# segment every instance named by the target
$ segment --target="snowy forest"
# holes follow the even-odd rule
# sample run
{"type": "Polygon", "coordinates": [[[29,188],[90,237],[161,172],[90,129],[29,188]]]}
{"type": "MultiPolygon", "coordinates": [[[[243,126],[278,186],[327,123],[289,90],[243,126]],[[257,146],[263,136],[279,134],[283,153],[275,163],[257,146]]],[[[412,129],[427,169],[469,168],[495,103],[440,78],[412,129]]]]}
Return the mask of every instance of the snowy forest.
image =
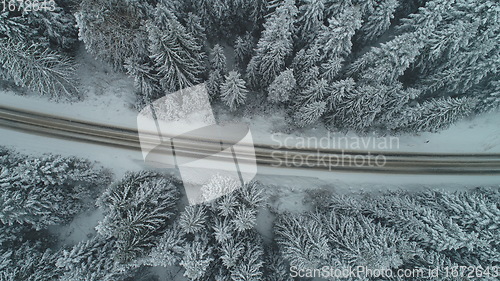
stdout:
{"type": "MultiPolygon", "coordinates": [[[[302,212],[281,211],[272,206],[273,196],[268,192],[272,187],[253,182],[234,192],[204,204],[188,206],[183,201],[180,181],[171,176],[152,171],[128,173],[121,179],[114,179],[108,171],[88,161],[49,155],[35,157],[23,155],[11,150],[0,148],[0,280],[10,281],[19,280],[160,280],[150,269],[160,267],[170,268],[186,279],[170,277],[161,280],[313,280],[308,278],[292,278],[290,267],[319,269],[325,266],[344,268],[360,266],[384,270],[441,268],[440,277],[424,280],[459,280],[453,275],[446,277],[445,268],[464,267],[480,268],[482,273],[474,272],[475,278],[465,278],[460,280],[497,280],[500,252],[499,237],[500,193],[498,188],[478,188],[467,191],[386,192],[375,194],[339,195],[327,190],[311,189],[304,199],[310,209],[302,212]],[[48,230],[52,227],[64,224],[95,205],[103,210],[104,216],[98,223],[95,234],[74,245],[61,245],[58,236],[48,230]],[[269,234],[257,228],[258,213],[266,210],[272,214],[273,220],[269,234]]],[[[423,280],[421,276],[413,278],[376,278],[328,279],[333,280],[423,280]]],[[[223,184],[225,181],[215,181],[209,184],[223,184]]]]}
{"type": "MultiPolygon", "coordinates": [[[[38,1],[49,6],[27,12],[22,1],[5,0],[0,6],[0,88],[47,97],[51,102],[69,104],[87,99],[78,69],[83,52],[133,82],[134,96],[131,107],[137,113],[160,98],[186,88],[204,83],[214,110],[230,118],[244,112],[254,115],[285,111],[284,131],[303,130],[321,125],[331,132],[384,135],[416,134],[441,132],[461,120],[500,110],[500,2],[496,0],[64,0],[38,1]]],[[[304,184],[299,206],[282,207],[282,186],[254,180],[233,192],[198,205],[189,205],[182,180],[172,170],[140,169],[121,174],[108,165],[74,156],[34,153],[23,147],[8,147],[0,133],[0,281],[167,281],[270,281],[315,280],[414,281],[498,280],[500,276],[500,193],[497,170],[494,186],[478,184],[471,188],[377,189],[335,193],[338,180],[320,186],[304,184]],[[366,268],[395,273],[399,271],[424,272],[413,276],[358,276],[313,278],[313,274],[332,267],[337,269],[366,268]],[[67,240],[62,231],[85,219],[93,219],[92,231],[78,241],[67,240]],[[425,276],[430,269],[438,269],[438,276],[425,276]],[[298,269],[312,270],[294,276],[298,269]]],[[[215,177],[203,188],[207,190],[229,190],[229,180],[215,177]]],[[[106,147],[88,156],[108,153],[116,162],[116,148],[106,147]]],[[[473,168],[500,163],[493,157],[473,168]]],[[[427,175],[412,175],[416,184],[427,175]]]]}
{"type": "Polygon", "coordinates": [[[16,8],[16,1],[7,1],[11,6],[0,14],[0,77],[19,87],[57,99],[85,99],[78,89],[78,75],[75,71],[74,55],[77,47],[83,43],[89,54],[135,79],[138,109],[160,97],[191,85],[205,83],[214,103],[225,104],[229,112],[241,107],[266,106],[284,108],[288,113],[288,126],[298,128],[324,123],[333,131],[378,132],[384,133],[438,131],[467,116],[498,109],[500,102],[500,83],[498,79],[500,30],[499,3],[493,0],[264,0],[141,0],[73,0],[54,2],[54,9],[25,12],[16,8]]]}

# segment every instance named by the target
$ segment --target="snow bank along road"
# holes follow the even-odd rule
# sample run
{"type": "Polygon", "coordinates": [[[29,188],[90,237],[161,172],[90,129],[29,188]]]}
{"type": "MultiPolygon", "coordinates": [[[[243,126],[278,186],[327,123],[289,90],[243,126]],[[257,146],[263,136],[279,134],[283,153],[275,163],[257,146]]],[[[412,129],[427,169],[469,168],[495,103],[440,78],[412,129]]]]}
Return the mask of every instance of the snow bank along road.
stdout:
{"type": "MultiPolygon", "coordinates": [[[[304,168],[317,170],[401,174],[469,174],[500,175],[500,154],[453,154],[449,153],[443,154],[432,153],[357,151],[276,148],[271,146],[255,144],[255,155],[258,165],[285,168],[304,168]]],[[[85,142],[131,150],[140,150],[138,131],[128,128],[111,126],[32,112],[0,105],[0,126],[11,129],[46,136],[80,142],[85,142]]],[[[177,157],[196,158],[207,156],[220,151],[221,144],[219,140],[201,139],[186,139],[176,139],[175,153],[177,157]]],[[[220,152],[215,158],[219,161],[234,161],[230,152],[220,152]]],[[[249,149],[247,154],[243,152],[238,160],[242,162],[253,160],[253,150],[249,149]]],[[[164,147],[166,151],[170,149],[170,143],[164,147]]],[[[149,133],[154,136],[153,132],[149,133]]]]}

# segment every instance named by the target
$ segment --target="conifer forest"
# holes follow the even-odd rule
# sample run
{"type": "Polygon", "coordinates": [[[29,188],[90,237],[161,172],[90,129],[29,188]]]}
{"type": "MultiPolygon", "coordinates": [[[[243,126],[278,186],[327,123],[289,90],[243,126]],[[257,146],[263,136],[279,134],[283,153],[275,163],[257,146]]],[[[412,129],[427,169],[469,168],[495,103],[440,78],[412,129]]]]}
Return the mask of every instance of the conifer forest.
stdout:
{"type": "MultiPolygon", "coordinates": [[[[500,1],[491,0],[0,0],[0,281],[263,281],[322,280],[399,281],[426,280],[441,281],[500,280],[500,1]],[[174,121],[183,128],[187,110],[201,113],[204,103],[214,112],[202,122],[243,122],[251,128],[254,142],[250,157],[231,142],[230,163],[236,165],[237,177],[212,174],[201,188],[203,203],[192,204],[181,160],[176,160],[174,170],[148,166],[138,121],[150,109],[159,130],[158,118],[174,121]],[[272,165],[279,159],[293,160],[313,150],[288,146],[302,136],[318,139],[333,132],[346,142],[341,157],[368,150],[369,160],[384,158],[384,166],[343,167],[320,172],[322,161],[306,168],[308,161],[329,153],[336,147],[318,148],[313,157],[306,156],[299,169],[282,164],[278,169],[272,165]],[[349,144],[354,138],[379,140],[398,137],[398,151],[379,152],[349,144]],[[167,98],[201,85],[208,99],[185,95],[183,104],[167,98]],[[241,174],[246,160],[259,167],[249,181],[241,174]],[[270,136],[281,145],[270,146],[263,136],[270,136]],[[26,132],[35,121],[40,123],[38,131],[26,132]],[[477,148],[468,138],[485,140],[477,148]],[[133,134],[124,124],[132,119],[133,134]],[[112,130],[105,138],[98,134],[112,130]],[[108,140],[108,147],[96,147],[108,140]],[[415,169],[405,174],[407,166],[415,169]]],[[[180,155],[173,137],[167,145],[175,158],[180,155]]],[[[196,148],[197,153],[207,153],[202,146],[196,148]]]]}

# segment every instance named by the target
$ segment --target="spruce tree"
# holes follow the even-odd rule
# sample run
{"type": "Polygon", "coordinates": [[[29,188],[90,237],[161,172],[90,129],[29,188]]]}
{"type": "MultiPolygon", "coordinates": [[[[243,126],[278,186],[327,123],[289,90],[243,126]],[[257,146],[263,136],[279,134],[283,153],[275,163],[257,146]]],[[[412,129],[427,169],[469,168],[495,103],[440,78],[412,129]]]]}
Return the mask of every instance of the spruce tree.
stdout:
{"type": "Polygon", "coordinates": [[[284,257],[290,261],[290,265],[299,268],[318,268],[326,263],[330,251],[328,243],[327,233],[317,222],[304,216],[285,213],[277,219],[274,229],[278,244],[280,247],[284,257]]]}
{"type": "Polygon", "coordinates": [[[206,227],[205,222],[206,224],[206,211],[203,205],[195,205],[193,206],[187,206],[184,212],[180,215],[179,220],[179,226],[185,233],[190,234],[196,234],[202,231],[206,227]]]}
{"type": "Polygon", "coordinates": [[[220,94],[220,88],[222,83],[227,72],[227,68],[226,57],[223,49],[220,45],[216,44],[212,50],[210,60],[210,70],[209,77],[207,81],[207,89],[209,93],[212,97],[219,96],[220,94]]]}
{"type": "Polygon", "coordinates": [[[168,11],[157,10],[157,23],[147,23],[147,28],[149,36],[149,46],[150,56],[154,63],[160,77],[160,83],[165,91],[173,92],[193,85],[199,82],[199,77],[204,70],[203,64],[204,54],[201,46],[192,34],[188,33],[185,27],[181,25],[175,16],[168,11]]]}
{"type": "Polygon", "coordinates": [[[125,65],[128,75],[134,78],[134,84],[135,88],[139,94],[139,101],[136,107],[141,108],[146,104],[150,103],[164,94],[161,88],[160,83],[160,78],[152,62],[149,58],[135,59],[130,58],[126,60],[125,65]]]}
{"type": "Polygon", "coordinates": [[[323,101],[327,95],[331,93],[331,88],[327,80],[322,78],[320,79],[314,79],[302,92],[297,95],[297,100],[302,104],[307,105],[319,101],[323,101]]]}
{"type": "Polygon", "coordinates": [[[201,279],[210,272],[211,268],[210,266],[214,259],[212,255],[214,249],[208,245],[208,242],[205,238],[200,241],[195,241],[188,243],[186,247],[184,256],[180,264],[185,269],[184,276],[192,280],[199,280],[201,279]]]}
{"type": "Polygon", "coordinates": [[[345,60],[339,57],[335,57],[321,64],[321,77],[325,79],[330,82],[333,82],[338,75],[343,65],[342,64],[345,60]]]}
{"type": "Polygon", "coordinates": [[[323,61],[340,57],[344,57],[350,54],[352,46],[351,38],[353,37],[355,33],[361,26],[361,13],[355,7],[351,7],[338,15],[328,19],[328,25],[322,28],[314,42],[315,46],[321,51],[320,56],[323,61]]]}
{"type": "Polygon", "coordinates": [[[291,69],[287,69],[279,74],[270,86],[269,86],[268,90],[269,94],[268,95],[268,100],[274,103],[283,103],[289,101],[296,87],[296,81],[294,77],[293,70],[291,69]]]}
{"type": "Polygon", "coordinates": [[[86,207],[85,201],[91,199],[98,188],[107,184],[110,176],[102,169],[94,166],[91,162],[74,158],[65,158],[58,156],[47,155],[39,158],[29,157],[10,166],[1,166],[0,171],[0,222],[6,224],[26,224],[37,230],[46,228],[51,225],[56,225],[69,222],[72,218],[86,207]]]}
{"type": "Polygon", "coordinates": [[[117,250],[115,256],[120,262],[128,262],[147,253],[155,243],[157,236],[165,230],[166,222],[176,214],[176,203],[179,198],[179,193],[176,181],[153,172],[144,171],[137,173],[129,173],[119,182],[110,186],[98,200],[98,206],[105,209],[106,215],[96,228],[99,234],[109,239],[116,239],[117,250]]]}
{"type": "Polygon", "coordinates": [[[210,62],[210,66],[212,70],[217,70],[224,74],[227,70],[227,66],[226,57],[223,48],[218,44],[216,44],[213,48],[212,50],[210,62]]]}
{"type": "Polygon", "coordinates": [[[246,88],[244,80],[240,78],[240,74],[235,71],[230,71],[228,75],[225,78],[225,82],[221,86],[221,98],[224,102],[230,109],[234,111],[237,107],[245,103],[246,97],[248,91],[246,88]]]}
{"type": "Polygon", "coordinates": [[[197,15],[190,12],[187,17],[186,22],[186,27],[187,31],[195,37],[198,41],[199,45],[204,45],[207,39],[206,34],[206,30],[203,26],[201,22],[201,18],[197,15]]]}
{"type": "Polygon", "coordinates": [[[315,101],[308,104],[301,106],[295,114],[294,117],[296,124],[300,127],[305,127],[313,124],[324,114],[326,107],[326,103],[321,101],[315,101]]]}
{"type": "Polygon", "coordinates": [[[244,35],[246,36],[238,36],[235,41],[234,45],[235,57],[235,62],[240,68],[244,69],[247,65],[251,59],[254,48],[254,39],[251,33],[248,33],[244,35]]]}
{"type": "Polygon", "coordinates": [[[299,7],[299,17],[297,21],[300,28],[299,30],[301,39],[306,41],[313,39],[323,25],[324,17],[324,0],[307,0],[299,7]]]}
{"type": "MultiPolygon", "coordinates": [[[[16,11],[4,11],[0,13],[0,79],[11,81],[17,86],[26,88],[41,95],[46,95],[57,100],[62,98],[72,100],[80,98],[76,85],[75,64],[71,58],[61,52],[61,50],[70,52],[76,39],[76,30],[74,26],[74,17],[56,5],[54,11],[45,11],[41,10],[31,11],[23,14],[16,11]]],[[[12,5],[17,9],[21,10],[20,3],[13,1],[7,4],[12,5]]]]}
{"type": "Polygon", "coordinates": [[[364,21],[361,27],[357,36],[357,41],[364,42],[368,42],[378,38],[386,31],[388,30],[391,24],[391,20],[394,18],[394,14],[399,4],[398,0],[385,0],[373,6],[373,8],[366,12],[368,15],[364,21]]]}
{"type": "Polygon", "coordinates": [[[25,87],[41,95],[46,95],[55,99],[62,99],[60,98],[72,99],[79,98],[79,94],[75,84],[75,71],[76,67],[74,63],[71,59],[51,50],[44,48],[37,44],[28,44],[8,39],[0,39],[0,78],[8,80],[13,80],[16,85],[21,87],[25,87]]]}
{"type": "Polygon", "coordinates": [[[119,278],[123,278],[126,274],[114,258],[114,253],[116,244],[114,240],[110,239],[104,239],[100,235],[89,240],[81,242],[69,249],[64,249],[58,253],[56,262],[54,268],[61,272],[59,281],[68,281],[72,280],[77,281],[115,280],[119,278]]]}
{"type": "Polygon", "coordinates": [[[447,98],[432,99],[416,105],[415,107],[411,107],[405,108],[405,113],[398,123],[400,125],[399,129],[414,131],[426,131],[435,132],[441,129],[446,128],[458,120],[471,114],[476,107],[477,102],[476,98],[465,97],[457,98],[445,97],[447,98]]]}
{"type": "Polygon", "coordinates": [[[142,22],[148,18],[148,13],[151,13],[152,8],[146,4],[133,1],[111,0],[82,0],[75,15],[79,30],[79,37],[85,44],[87,51],[98,59],[106,62],[118,69],[122,70],[126,59],[147,56],[146,42],[147,34],[142,26],[142,22]]]}
{"type": "Polygon", "coordinates": [[[319,49],[313,46],[313,47],[299,50],[295,56],[293,60],[292,66],[297,82],[298,88],[305,88],[313,78],[316,79],[319,75],[319,69],[316,64],[320,61],[319,49]],[[310,75],[311,71],[316,73],[310,75]]]}
{"type": "Polygon", "coordinates": [[[247,68],[247,75],[250,85],[255,88],[265,88],[269,86],[280,72],[284,70],[286,65],[286,59],[291,55],[293,48],[293,36],[295,32],[294,23],[297,13],[297,9],[293,0],[285,0],[268,19],[265,24],[263,32],[256,49],[256,53],[252,58],[247,68]]]}

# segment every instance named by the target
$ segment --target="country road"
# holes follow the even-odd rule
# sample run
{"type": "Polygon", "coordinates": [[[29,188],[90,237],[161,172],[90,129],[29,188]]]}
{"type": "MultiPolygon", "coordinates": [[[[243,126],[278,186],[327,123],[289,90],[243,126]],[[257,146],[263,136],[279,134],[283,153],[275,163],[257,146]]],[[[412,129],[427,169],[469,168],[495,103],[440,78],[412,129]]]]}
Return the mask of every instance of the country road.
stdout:
{"type": "MultiPolygon", "coordinates": [[[[248,153],[242,152],[239,156],[238,160],[243,162],[256,160],[258,165],[282,168],[293,168],[335,171],[362,172],[393,174],[416,174],[443,175],[450,174],[500,175],[500,154],[458,154],[448,153],[447,154],[383,151],[357,151],[341,150],[277,148],[268,145],[254,144],[255,154],[251,148],[248,153]],[[362,163],[359,159],[364,159],[362,163]]],[[[134,129],[112,126],[33,112],[4,106],[0,106],[0,127],[20,131],[26,133],[79,142],[83,142],[129,150],[140,151],[141,147],[139,141],[138,132],[134,129]]],[[[175,152],[177,156],[189,158],[199,158],[210,154],[217,150],[221,143],[207,139],[176,139],[175,152]]],[[[217,161],[233,161],[231,153],[219,152],[216,157],[217,161]]],[[[141,132],[141,135],[153,134],[153,132],[141,132]]]]}

